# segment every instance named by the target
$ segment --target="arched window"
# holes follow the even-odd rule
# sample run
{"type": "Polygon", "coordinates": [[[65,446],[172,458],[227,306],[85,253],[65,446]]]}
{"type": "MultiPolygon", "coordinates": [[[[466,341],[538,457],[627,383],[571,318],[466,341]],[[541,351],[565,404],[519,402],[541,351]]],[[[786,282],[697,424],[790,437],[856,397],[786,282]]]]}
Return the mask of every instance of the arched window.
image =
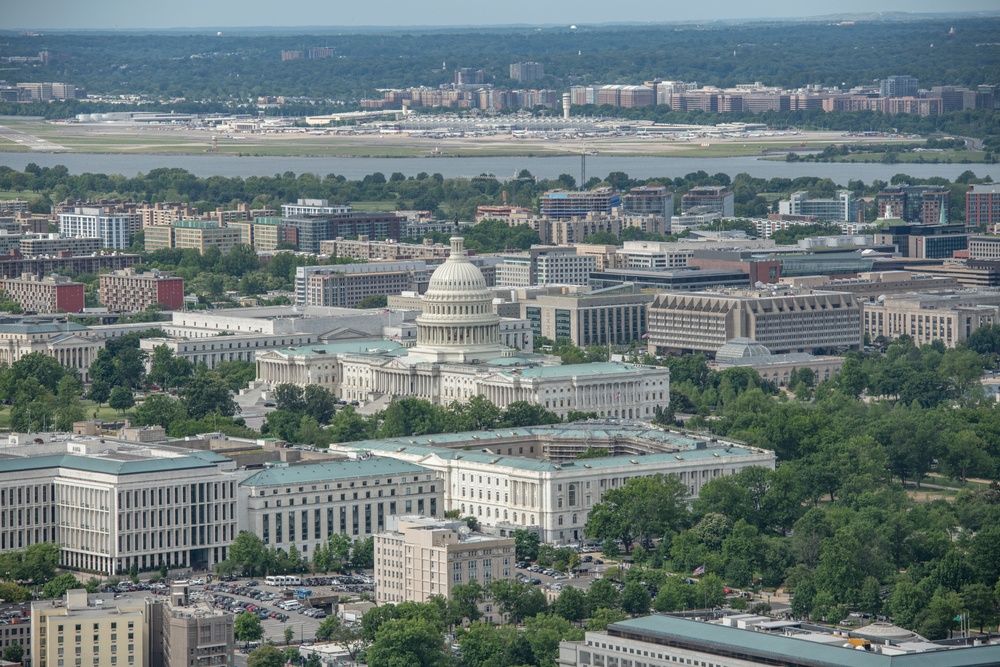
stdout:
{"type": "Polygon", "coordinates": [[[570,507],[576,506],[577,502],[577,491],[576,484],[574,483],[568,485],[568,503],[570,507]]]}

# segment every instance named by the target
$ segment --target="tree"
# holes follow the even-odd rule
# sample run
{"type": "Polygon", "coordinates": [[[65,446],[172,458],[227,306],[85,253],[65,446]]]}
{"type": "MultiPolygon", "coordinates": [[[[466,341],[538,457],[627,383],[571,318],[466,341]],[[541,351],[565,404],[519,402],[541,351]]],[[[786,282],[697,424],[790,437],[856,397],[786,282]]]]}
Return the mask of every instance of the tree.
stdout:
{"type": "Polygon", "coordinates": [[[28,601],[32,599],[32,592],[27,588],[14,583],[2,582],[0,585],[0,598],[6,603],[18,603],[28,601]]]}
{"type": "Polygon", "coordinates": [[[592,612],[585,628],[589,632],[601,632],[606,630],[608,625],[625,620],[627,616],[624,612],[618,609],[599,608],[592,612]]]}
{"type": "Polygon", "coordinates": [[[316,639],[322,641],[330,641],[342,645],[349,653],[353,661],[368,642],[359,633],[345,625],[335,616],[328,616],[321,623],[316,632],[316,639]]]}
{"type": "Polygon", "coordinates": [[[360,300],[355,306],[355,308],[360,309],[383,308],[387,306],[387,295],[370,295],[360,300]]]}
{"type": "MultiPolygon", "coordinates": [[[[267,643],[254,650],[248,655],[246,663],[247,667],[284,667],[286,663],[285,655],[276,647],[273,644],[267,643]]],[[[247,615],[247,612],[237,617],[237,623],[240,617],[247,615]]],[[[257,616],[251,614],[256,620],[257,616]]],[[[237,636],[239,639],[239,634],[237,631],[237,636]]]]}
{"type": "Polygon", "coordinates": [[[383,624],[376,633],[375,640],[366,652],[367,667],[435,667],[446,664],[443,643],[442,627],[424,618],[390,620],[383,624]]]}
{"type": "Polygon", "coordinates": [[[110,407],[118,411],[124,416],[125,411],[134,406],[135,402],[132,390],[124,386],[116,386],[112,391],[108,402],[110,407]]]}
{"type": "Polygon", "coordinates": [[[525,620],[525,637],[532,650],[536,663],[541,667],[555,667],[561,641],[578,641],[583,639],[584,635],[583,630],[575,627],[567,620],[559,616],[547,614],[538,614],[525,620]]]}
{"type": "Polygon", "coordinates": [[[230,546],[229,558],[233,563],[242,568],[244,573],[248,576],[252,576],[265,572],[268,557],[267,548],[259,536],[247,531],[241,531],[230,546]]]}
{"type": "Polygon", "coordinates": [[[44,598],[61,598],[67,591],[72,589],[83,588],[83,585],[71,574],[67,573],[58,576],[46,583],[41,591],[44,598]]]}
{"type": "Polygon", "coordinates": [[[450,600],[448,606],[449,613],[454,624],[460,624],[466,619],[471,623],[477,621],[482,615],[478,605],[483,599],[483,588],[476,580],[472,580],[467,584],[460,584],[453,586],[450,600]]]}
{"type": "Polygon", "coordinates": [[[368,538],[354,541],[352,546],[351,557],[351,566],[360,569],[372,569],[374,566],[374,540],[372,536],[368,538]]]}
{"type": "Polygon", "coordinates": [[[522,529],[516,529],[514,532],[515,548],[515,556],[518,561],[532,561],[537,560],[540,541],[540,536],[536,533],[522,529]]]}
{"type": "Polygon", "coordinates": [[[111,392],[111,386],[106,382],[102,380],[94,380],[91,384],[90,388],[87,393],[87,397],[98,404],[98,407],[109,399],[111,392]]]}
{"type": "Polygon", "coordinates": [[[199,419],[207,415],[217,415],[227,417],[233,417],[239,409],[232,397],[227,383],[220,377],[212,371],[204,370],[199,372],[187,385],[183,393],[183,398],[189,417],[193,419],[199,419]]]}
{"type": "Polygon", "coordinates": [[[180,387],[194,374],[194,367],[192,363],[183,357],[176,357],[171,349],[166,345],[159,345],[154,348],[150,363],[150,368],[148,376],[149,381],[154,383],[165,389],[172,387],[180,387]]]}
{"type": "Polygon", "coordinates": [[[284,630],[284,642],[286,646],[289,645],[294,637],[294,630],[290,627],[286,627],[284,630]]]}
{"type": "Polygon", "coordinates": [[[587,606],[591,614],[600,609],[620,609],[620,599],[618,591],[614,585],[606,579],[602,578],[592,583],[587,593],[587,606]]]}
{"type": "Polygon", "coordinates": [[[544,612],[547,605],[544,596],[541,591],[529,585],[516,580],[506,579],[500,579],[490,583],[487,589],[501,612],[508,617],[510,623],[516,624],[524,619],[544,612]]]}
{"type": "Polygon", "coordinates": [[[626,583],[621,595],[621,605],[624,611],[633,615],[643,615],[648,613],[651,605],[651,600],[649,592],[637,580],[631,580],[626,583]]]}
{"type": "Polygon", "coordinates": [[[24,654],[24,650],[21,644],[12,642],[3,649],[2,656],[3,660],[14,663],[20,663],[24,654]]]}
{"type": "Polygon", "coordinates": [[[562,420],[554,413],[547,410],[542,406],[524,401],[518,401],[511,403],[503,412],[499,424],[504,427],[520,427],[558,423],[562,420]]]}
{"type": "Polygon", "coordinates": [[[655,540],[684,527],[689,517],[686,500],[687,488],[675,475],[657,475],[652,477],[636,477],[628,480],[624,486],[611,489],[603,494],[600,501],[589,512],[585,532],[588,536],[606,540],[620,540],[628,552],[632,544],[638,537],[648,549],[655,540]]]}
{"type": "Polygon", "coordinates": [[[288,383],[283,383],[277,385],[274,389],[273,396],[277,409],[293,413],[300,414],[304,412],[306,407],[303,388],[297,385],[288,383]]]}
{"type": "Polygon", "coordinates": [[[587,598],[585,593],[576,587],[566,585],[552,604],[551,608],[551,612],[571,622],[581,622],[587,615],[587,598]]]}
{"type": "Polygon", "coordinates": [[[234,621],[234,634],[237,640],[247,643],[260,640],[263,636],[263,628],[260,620],[258,616],[251,612],[245,612],[238,615],[234,621]]]}

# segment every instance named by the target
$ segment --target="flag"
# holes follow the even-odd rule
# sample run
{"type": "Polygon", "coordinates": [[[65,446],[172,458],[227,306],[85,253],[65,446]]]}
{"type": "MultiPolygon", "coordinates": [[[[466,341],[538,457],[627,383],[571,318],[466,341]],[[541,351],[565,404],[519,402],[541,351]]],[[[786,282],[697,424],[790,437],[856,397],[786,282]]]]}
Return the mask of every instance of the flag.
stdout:
{"type": "Polygon", "coordinates": [[[958,622],[960,622],[964,620],[964,614],[960,614],[960,615],[954,618],[953,621],[958,622]]]}
{"type": "Polygon", "coordinates": [[[649,337],[649,333],[646,333],[641,336],[642,339],[648,339],[649,337]]]}
{"type": "Polygon", "coordinates": [[[703,563],[702,565],[696,568],[693,572],[693,576],[697,576],[705,574],[705,566],[703,563]]]}

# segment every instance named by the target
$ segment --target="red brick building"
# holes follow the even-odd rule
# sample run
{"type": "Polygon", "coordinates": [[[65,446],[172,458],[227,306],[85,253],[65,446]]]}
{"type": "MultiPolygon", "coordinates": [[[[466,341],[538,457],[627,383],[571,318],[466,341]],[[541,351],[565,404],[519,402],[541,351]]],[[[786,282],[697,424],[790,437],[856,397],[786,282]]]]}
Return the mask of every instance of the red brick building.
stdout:
{"type": "Polygon", "coordinates": [[[970,186],[966,196],[966,223],[968,227],[991,226],[1000,223],[1000,184],[979,184],[970,186]]]}
{"type": "Polygon", "coordinates": [[[0,279],[0,287],[10,300],[18,303],[24,311],[40,313],[64,312],[73,313],[82,311],[85,306],[84,284],[73,282],[67,277],[56,275],[42,277],[25,273],[20,278],[0,279]]]}
{"type": "Polygon", "coordinates": [[[183,279],[170,276],[155,269],[145,273],[137,273],[133,267],[100,276],[99,299],[111,312],[136,312],[158,304],[165,310],[178,310],[183,308],[184,286],[183,279]]]}

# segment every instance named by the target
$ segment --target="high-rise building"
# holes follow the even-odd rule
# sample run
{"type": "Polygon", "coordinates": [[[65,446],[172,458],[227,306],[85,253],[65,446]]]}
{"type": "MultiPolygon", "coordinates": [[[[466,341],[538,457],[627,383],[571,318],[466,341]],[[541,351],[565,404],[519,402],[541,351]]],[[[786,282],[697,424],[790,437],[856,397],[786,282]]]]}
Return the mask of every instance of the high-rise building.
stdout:
{"type": "Polygon", "coordinates": [[[136,312],[158,304],[167,310],[179,310],[183,308],[184,282],[182,278],[170,276],[155,269],[140,274],[132,267],[99,276],[99,299],[111,312],[136,312]]]}
{"type": "Polygon", "coordinates": [[[533,337],[543,336],[554,341],[565,339],[580,347],[595,345],[604,346],[609,344],[626,345],[634,341],[639,343],[646,332],[646,305],[654,299],[652,294],[641,292],[634,283],[620,286],[587,292],[566,294],[540,294],[533,299],[520,301],[520,315],[531,323],[533,337]]]}
{"type": "Polygon", "coordinates": [[[526,62],[522,63],[512,63],[510,66],[510,78],[522,83],[527,83],[540,78],[544,77],[544,66],[536,62],[526,62]]]}
{"type": "Polygon", "coordinates": [[[662,186],[644,186],[633,188],[621,198],[623,209],[629,213],[650,214],[665,218],[667,231],[669,231],[669,223],[674,211],[674,194],[662,186]]]}
{"type": "MultiPolygon", "coordinates": [[[[476,582],[485,587],[493,581],[510,578],[515,570],[515,543],[513,537],[499,537],[470,532],[464,520],[431,519],[418,516],[402,516],[394,520],[395,526],[374,536],[376,604],[407,602],[428,602],[434,595],[449,599],[454,586],[476,582]]],[[[484,621],[489,623],[500,620],[500,612],[492,610],[492,602],[487,600],[484,621]]]]}
{"type": "Polygon", "coordinates": [[[1000,221],[1000,184],[993,183],[991,184],[978,184],[970,185],[966,195],[966,217],[967,225],[971,227],[988,227],[997,225],[1000,221]]]}
{"type": "Polygon", "coordinates": [[[377,294],[397,294],[411,289],[410,284],[419,280],[419,276],[427,272],[426,262],[419,260],[297,267],[295,282],[297,305],[338,306],[352,307],[365,297],[377,294]]]}
{"type": "Polygon", "coordinates": [[[611,214],[612,209],[619,206],[621,200],[620,196],[609,187],[604,187],[593,190],[581,192],[557,190],[544,193],[541,202],[541,215],[556,219],[565,218],[582,217],[592,212],[598,213],[611,214]]]}
{"type": "Polygon", "coordinates": [[[75,207],[71,213],[58,213],[59,232],[63,237],[78,237],[97,238],[101,239],[102,247],[112,249],[126,249],[132,244],[133,220],[135,214],[117,211],[106,207],[75,207]]]}
{"type": "Polygon", "coordinates": [[[895,245],[902,257],[926,259],[941,259],[953,257],[956,251],[965,250],[968,246],[968,229],[962,224],[945,225],[935,224],[928,225],[916,224],[891,224],[887,229],[876,233],[874,237],[874,242],[895,245]]]}
{"type": "Polygon", "coordinates": [[[880,82],[880,88],[881,97],[888,98],[917,97],[918,93],[918,81],[915,77],[903,75],[897,75],[895,76],[890,76],[880,82]]]}
{"type": "Polygon", "coordinates": [[[50,313],[60,312],[75,313],[82,311],[85,305],[84,283],[73,282],[69,278],[55,274],[41,277],[33,274],[24,274],[20,278],[0,279],[0,287],[8,299],[17,303],[25,312],[50,313]]]}
{"type": "Polygon", "coordinates": [[[900,219],[907,222],[930,224],[947,223],[949,219],[950,191],[938,186],[927,186],[922,185],[890,186],[877,193],[878,219],[900,219]]]}
{"type": "Polygon", "coordinates": [[[735,194],[725,186],[698,186],[691,189],[682,196],[681,207],[682,214],[687,213],[694,208],[710,210],[720,217],[734,217],[735,194]]]}
{"type": "Polygon", "coordinates": [[[809,193],[805,191],[794,192],[788,200],[779,201],[779,213],[783,215],[806,216],[813,216],[820,221],[831,222],[862,222],[863,210],[863,203],[861,199],[856,197],[848,190],[838,190],[834,198],[813,199],[809,197],[809,193]]]}
{"type": "Polygon", "coordinates": [[[299,251],[320,253],[320,241],[332,240],[338,237],[355,237],[364,235],[377,240],[400,239],[401,219],[394,213],[377,213],[345,212],[336,214],[302,215],[286,216],[282,217],[282,226],[294,229],[297,237],[299,251]]]}
{"type": "Polygon", "coordinates": [[[561,246],[555,247],[536,246],[527,251],[505,255],[497,270],[497,281],[499,285],[507,287],[525,287],[551,285],[586,285],[591,272],[596,269],[596,257],[588,255],[578,255],[574,247],[561,246]]]}
{"type": "Polygon", "coordinates": [[[145,231],[145,245],[147,252],[166,248],[195,249],[202,255],[210,248],[216,248],[223,254],[227,254],[236,246],[243,242],[243,232],[239,228],[226,226],[216,220],[176,220],[168,226],[149,227],[145,231]]]}
{"type": "Polygon", "coordinates": [[[712,355],[727,341],[737,338],[750,338],[762,344],[773,353],[813,352],[817,350],[860,349],[863,343],[862,328],[862,304],[853,294],[812,290],[734,290],[706,292],[677,292],[658,294],[648,308],[648,340],[650,353],[675,352],[702,352],[712,355]]]}
{"type": "Polygon", "coordinates": [[[454,71],[454,83],[456,86],[477,85],[482,85],[485,80],[484,70],[472,68],[460,68],[454,71]]]}
{"type": "Polygon", "coordinates": [[[171,584],[166,600],[151,605],[150,643],[151,665],[155,667],[161,654],[163,667],[224,667],[234,665],[234,615],[217,608],[207,601],[192,600],[189,593],[189,584],[184,581],[176,581],[171,584]]]}

